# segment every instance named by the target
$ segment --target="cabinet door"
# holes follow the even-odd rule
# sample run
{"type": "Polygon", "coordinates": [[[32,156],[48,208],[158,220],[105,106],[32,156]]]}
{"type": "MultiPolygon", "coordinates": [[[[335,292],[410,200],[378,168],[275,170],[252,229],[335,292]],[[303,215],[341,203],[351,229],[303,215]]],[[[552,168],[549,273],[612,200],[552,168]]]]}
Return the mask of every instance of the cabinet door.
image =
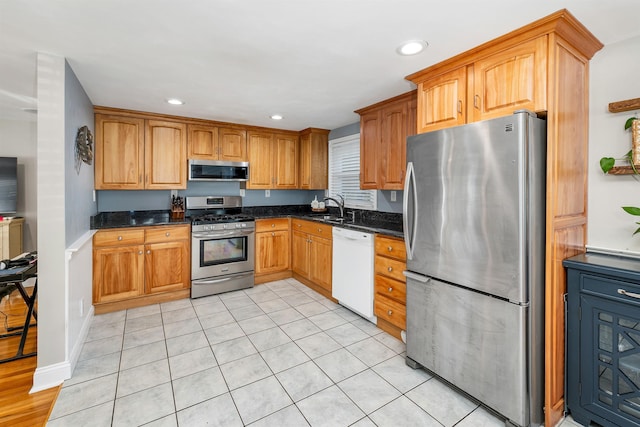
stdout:
{"type": "Polygon", "coordinates": [[[298,156],[298,136],[275,134],[274,141],[272,146],[274,151],[272,158],[275,166],[274,177],[275,175],[275,186],[272,188],[283,189],[293,189],[297,188],[298,169],[297,170],[298,156]]]}
{"type": "Polygon", "coordinates": [[[122,300],[142,295],[144,291],[144,268],[143,245],[128,245],[130,246],[109,247],[94,249],[93,256],[93,303],[102,303],[122,300]]]}
{"type": "Polygon", "coordinates": [[[510,114],[517,110],[524,109],[535,111],[546,110],[547,64],[547,36],[543,36],[495,54],[483,60],[473,63],[474,77],[473,104],[473,121],[478,121],[510,114]]]}
{"type": "Polygon", "coordinates": [[[417,119],[417,132],[421,133],[463,124],[466,122],[465,105],[467,82],[467,73],[465,67],[461,67],[423,82],[418,85],[418,97],[417,102],[420,115],[417,119]]]}
{"type": "Polygon", "coordinates": [[[189,240],[184,240],[172,242],[149,244],[145,245],[145,289],[147,294],[185,289],[189,287],[190,275],[189,244],[189,240]]]}
{"type": "Polygon", "coordinates": [[[303,132],[300,137],[299,152],[299,188],[304,189],[324,189],[328,188],[328,131],[317,129],[310,129],[303,132]]]}
{"type": "Polygon", "coordinates": [[[301,135],[299,145],[299,188],[304,189],[311,189],[311,138],[310,134],[304,134],[306,135],[301,135]]]}
{"type": "Polygon", "coordinates": [[[228,128],[219,128],[219,160],[236,161],[247,161],[247,136],[245,130],[228,128]]]}
{"type": "Polygon", "coordinates": [[[312,236],[311,238],[309,262],[309,279],[326,290],[331,294],[332,286],[332,240],[312,236]]]}
{"type": "Polygon", "coordinates": [[[289,261],[290,257],[289,231],[274,231],[268,232],[256,233],[256,248],[255,255],[256,259],[255,270],[255,274],[263,274],[284,271],[288,270],[290,265],[289,261]]]}
{"type": "Polygon", "coordinates": [[[292,271],[306,278],[309,278],[309,238],[308,234],[295,231],[293,231],[292,238],[292,271]]]}
{"type": "Polygon", "coordinates": [[[406,167],[406,147],[407,127],[408,105],[406,102],[399,102],[382,109],[381,118],[382,125],[381,129],[382,157],[379,162],[382,174],[378,189],[403,189],[404,178],[406,167]]]}
{"type": "Polygon", "coordinates": [[[218,131],[217,127],[188,124],[188,158],[191,159],[217,160],[219,156],[218,131]]]}
{"type": "Polygon", "coordinates": [[[147,120],[146,125],[145,152],[145,189],[186,189],[187,178],[186,145],[186,125],[182,123],[151,120],[147,120]]]}
{"type": "Polygon", "coordinates": [[[360,189],[374,189],[378,188],[379,169],[380,169],[378,161],[379,157],[378,153],[380,149],[380,112],[377,111],[364,114],[361,117],[360,165],[360,189]]]}
{"type": "Polygon", "coordinates": [[[145,164],[144,159],[144,144],[145,140],[144,127],[144,120],[142,119],[96,114],[95,119],[96,138],[95,143],[95,188],[99,190],[108,189],[122,190],[127,189],[142,189],[144,185],[143,176],[145,164]]]}
{"type": "Polygon", "coordinates": [[[259,132],[248,132],[248,152],[250,167],[250,178],[248,182],[247,188],[252,189],[268,189],[273,188],[274,183],[273,170],[272,147],[273,135],[269,133],[259,132]]]}

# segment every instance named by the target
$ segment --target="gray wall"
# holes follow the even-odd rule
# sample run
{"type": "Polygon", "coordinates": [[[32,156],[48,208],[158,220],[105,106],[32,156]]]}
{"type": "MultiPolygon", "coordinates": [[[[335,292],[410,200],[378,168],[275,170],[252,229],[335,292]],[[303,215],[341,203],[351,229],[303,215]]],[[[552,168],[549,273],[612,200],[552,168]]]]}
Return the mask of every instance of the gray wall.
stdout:
{"type": "Polygon", "coordinates": [[[89,230],[89,217],[97,213],[97,203],[93,201],[94,175],[93,164],[82,163],[78,173],[75,167],[75,142],[78,129],[83,126],[87,125],[94,135],[94,119],[93,106],[87,95],[69,64],[65,60],[65,241],[67,247],[89,230]]]}

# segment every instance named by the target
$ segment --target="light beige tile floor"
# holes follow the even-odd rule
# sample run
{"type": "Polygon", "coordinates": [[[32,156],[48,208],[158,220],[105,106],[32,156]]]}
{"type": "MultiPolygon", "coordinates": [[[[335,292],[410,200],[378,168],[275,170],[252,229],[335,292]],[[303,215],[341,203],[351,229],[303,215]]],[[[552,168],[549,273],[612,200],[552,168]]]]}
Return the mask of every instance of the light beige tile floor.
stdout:
{"type": "Polygon", "coordinates": [[[497,427],[505,424],[481,407],[422,370],[412,370],[404,362],[405,345],[354,313],[332,302],[292,278],[244,290],[192,300],[188,299],[96,316],[72,378],[65,382],[47,426],[202,426],[346,426],[426,426],[497,427]]]}

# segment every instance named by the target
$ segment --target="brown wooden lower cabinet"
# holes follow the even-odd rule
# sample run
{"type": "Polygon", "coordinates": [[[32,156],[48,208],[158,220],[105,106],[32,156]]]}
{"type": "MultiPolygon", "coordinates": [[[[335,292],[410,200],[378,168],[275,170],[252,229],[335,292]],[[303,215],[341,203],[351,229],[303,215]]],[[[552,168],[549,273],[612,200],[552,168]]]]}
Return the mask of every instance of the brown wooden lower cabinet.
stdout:
{"type": "Polygon", "coordinates": [[[403,240],[377,234],[375,240],[375,275],[374,312],[378,320],[378,327],[398,338],[401,338],[401,331],[406,330],[406,280],[402,272],[406,269],[406,252],[403,240]]]}
{"type": "Polygon", "coordinates": [[[97,314],[159,302],[188,297],[190,285],[190,225],[185,225],[98,230],[93,239],[93,303],[97,314]]]}
{"type": "Polygon", "coordinates": [[[277,218],[273,219],[256,219],[255,251],[255,284],[264,283],[270,281],[277,280],[291,276],[291,259],[289,223],[289,218],[277,218]]]}
{"type": "Polygon", "coordinates": [[[292,269],[294,277],[326,297],[336,301],[331,297],[332,285],[332,226],[316,222],[297,219],[292,219],[292,269]]]}

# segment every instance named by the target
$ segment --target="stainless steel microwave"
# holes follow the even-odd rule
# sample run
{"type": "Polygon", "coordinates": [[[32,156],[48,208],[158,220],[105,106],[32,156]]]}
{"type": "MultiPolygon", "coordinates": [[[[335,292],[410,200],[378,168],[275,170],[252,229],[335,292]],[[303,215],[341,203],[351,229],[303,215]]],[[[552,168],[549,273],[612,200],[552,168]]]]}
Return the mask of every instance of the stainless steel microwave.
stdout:
{"type": "Polygon", "coordinates": [[[249,162],[243,162],[218,161],[204,160],[191,159],[188,164],[189,170],[188,180],[193,181],[247,181],[249,178],[249,162]]]}

